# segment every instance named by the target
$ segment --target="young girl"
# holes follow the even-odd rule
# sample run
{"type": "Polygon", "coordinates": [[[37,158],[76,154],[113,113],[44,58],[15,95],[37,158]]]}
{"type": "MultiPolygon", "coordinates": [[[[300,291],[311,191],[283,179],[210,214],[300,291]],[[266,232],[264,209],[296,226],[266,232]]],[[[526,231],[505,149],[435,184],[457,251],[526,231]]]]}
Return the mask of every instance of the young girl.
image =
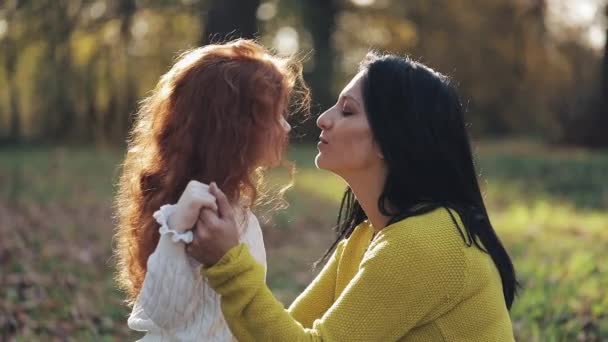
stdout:
{"type": "Polygon", "coordinates": [[[117,234],[118,281],[133,308],[127,323],[131,329],[147,332],[142,341],[180,340],[226,341],[233,339],[221,313],[218,295],[199,274],[200,264],[185,254],[185,243],[191,242],[193,229],[199,212],[189,216],[184,214],[194,202],[199,208],[216,209],[215,197],[209,195],[207,184],[214,180],[220,185],[235,208],[238,228],[238,239],[249,247],[256,261],[265,269],[266,259],[261,229],[250,208],[263,194],[259,188],[263,168],[278,165],[286,146],[290,127],[285,118],[290,101],[296,93],[302,96],[299,104],[306,105],[308,97],[307,90],[303,83],[299,63],[274,56],[252,40],[237,40],[226,44],[205,46],[183,53],[174,65],[160,80],[156,88],[140,109],[130,138],[120,180],[116,205],[119,219],[117,234]],[[295,87],[302,87],[300,92],[293,91],[295,87]],[[178,202],[181,193],[187,194],[178,202]]]}

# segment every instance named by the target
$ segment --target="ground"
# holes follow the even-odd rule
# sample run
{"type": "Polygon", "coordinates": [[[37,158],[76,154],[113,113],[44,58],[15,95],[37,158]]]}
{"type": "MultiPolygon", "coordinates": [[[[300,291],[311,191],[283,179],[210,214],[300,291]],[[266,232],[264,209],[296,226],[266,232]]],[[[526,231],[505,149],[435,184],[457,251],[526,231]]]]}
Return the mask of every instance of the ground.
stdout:
{"type": "MultiPolygon", "coordinates": [[[[128,330],[125,323],[128,312],[113,280],[112,240],[114,227],[112,201],[122,151],[93,149],[88,147],[20,147],[0,150],[0,340],[30,341],[35,340],[133,340],[139,335],[128,330]]],[[[484,142],[476,144],[477,163],[491,220],[512,256],[523,287],[511,312],[517,339],[524,341],[608,341],[608,255],[608,153],[593,153],[585,150],[559,148],[522,141],[484,142]]],[[[279,299],[288,305],[315,275],[310,266],[332,242],[334,222],[344,182],[329,173],[315,169],[312,162],[316,147],[299,145],[292,148],[288,157],[296,162],[295,185],[286,195],[290,208],[269,213],[259,208],[258,214],[267,218],[263,225],[268,253],[268,283],[279,299]]],[[[275,171],[268,178],[270,184],[282,184],[288,179],[285,172],[275,171]]]]}

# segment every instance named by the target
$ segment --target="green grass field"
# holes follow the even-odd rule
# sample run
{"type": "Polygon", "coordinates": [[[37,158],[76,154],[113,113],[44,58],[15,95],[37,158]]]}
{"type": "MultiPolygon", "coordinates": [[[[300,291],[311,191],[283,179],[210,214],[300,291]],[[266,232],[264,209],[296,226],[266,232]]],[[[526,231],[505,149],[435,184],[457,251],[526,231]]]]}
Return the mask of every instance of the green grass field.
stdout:
{"type": "MultiPolygon", "coordinates": [[[[112,238],[114,229],[111,205],[121,152],[86,148],[24,148],[0,149],[0,315],[0,340],[35,341],[59,340],[94,341],[132,340],[140,335],[126,329],[127,310],[113,284],[112,238]]],[[[523,288],[511,312],[518,341],[608,341],[608,161],[608,154],[569,149],[560,149],[523,142],[481,143],[477,152],[484,191],[493,224],[512,254],[523,288]]],[[[337,207],[344,185],[337,177],[313,167],[314,147],[296,146],[289,152],[297,167],[295,186],[286,194],[291,207],[281,211],[265,214],[264,230],[269,262],[268,282],[278,298],[288,305],[315,275],[309,267],[330,244],[337,207]]],[[[285,181],[285,172],[275,171],[268,177],[271,184],[285,181]]]]}

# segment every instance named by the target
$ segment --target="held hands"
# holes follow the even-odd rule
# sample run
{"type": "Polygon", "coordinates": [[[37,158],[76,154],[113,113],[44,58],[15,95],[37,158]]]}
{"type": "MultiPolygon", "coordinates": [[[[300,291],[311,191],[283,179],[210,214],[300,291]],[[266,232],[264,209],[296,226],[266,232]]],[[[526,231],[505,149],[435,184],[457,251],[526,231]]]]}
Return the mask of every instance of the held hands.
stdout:
{"type": "Polygon", "coordinates": [[[193,229],[198,219],[202,209],[211,209],[208,211],[217,211],[216,199],[209,191],[209,186],[195,180],[191,180],[187,185],[176,205],[175,212],[168,217],[168,224],[170,228],[182,233],[188,230],[193,229]]]}
{"type": "Polygon", "coordinates": [[[239,244],[239,233],[233,209],[224,193],[219,189],[215,183],[211,183],[209,190],[210,194],[216,198],[217,202],[217,210],[211,210],[204,207],[200,212],[194,233],[194,240],[186,248],[187,253],[192,257],[207,267],[211,266],[218,262],[231,248],[239,244]]]}

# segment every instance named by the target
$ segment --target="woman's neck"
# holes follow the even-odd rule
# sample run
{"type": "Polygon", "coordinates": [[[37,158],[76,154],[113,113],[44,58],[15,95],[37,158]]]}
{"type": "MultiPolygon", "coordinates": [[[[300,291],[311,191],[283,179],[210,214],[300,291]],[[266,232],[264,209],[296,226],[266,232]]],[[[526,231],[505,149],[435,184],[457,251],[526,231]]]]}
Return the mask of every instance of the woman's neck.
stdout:
{"type": "Polygon", "coordinates": [[[367,169],[364,171],[344,177],[373,227],[376,232],[384,228],[390,219],[390,217],[382,214],[379,209],[378,200],[384,188],[386,177],[386,170],[382,165],[371,169],[367,169]]]}

